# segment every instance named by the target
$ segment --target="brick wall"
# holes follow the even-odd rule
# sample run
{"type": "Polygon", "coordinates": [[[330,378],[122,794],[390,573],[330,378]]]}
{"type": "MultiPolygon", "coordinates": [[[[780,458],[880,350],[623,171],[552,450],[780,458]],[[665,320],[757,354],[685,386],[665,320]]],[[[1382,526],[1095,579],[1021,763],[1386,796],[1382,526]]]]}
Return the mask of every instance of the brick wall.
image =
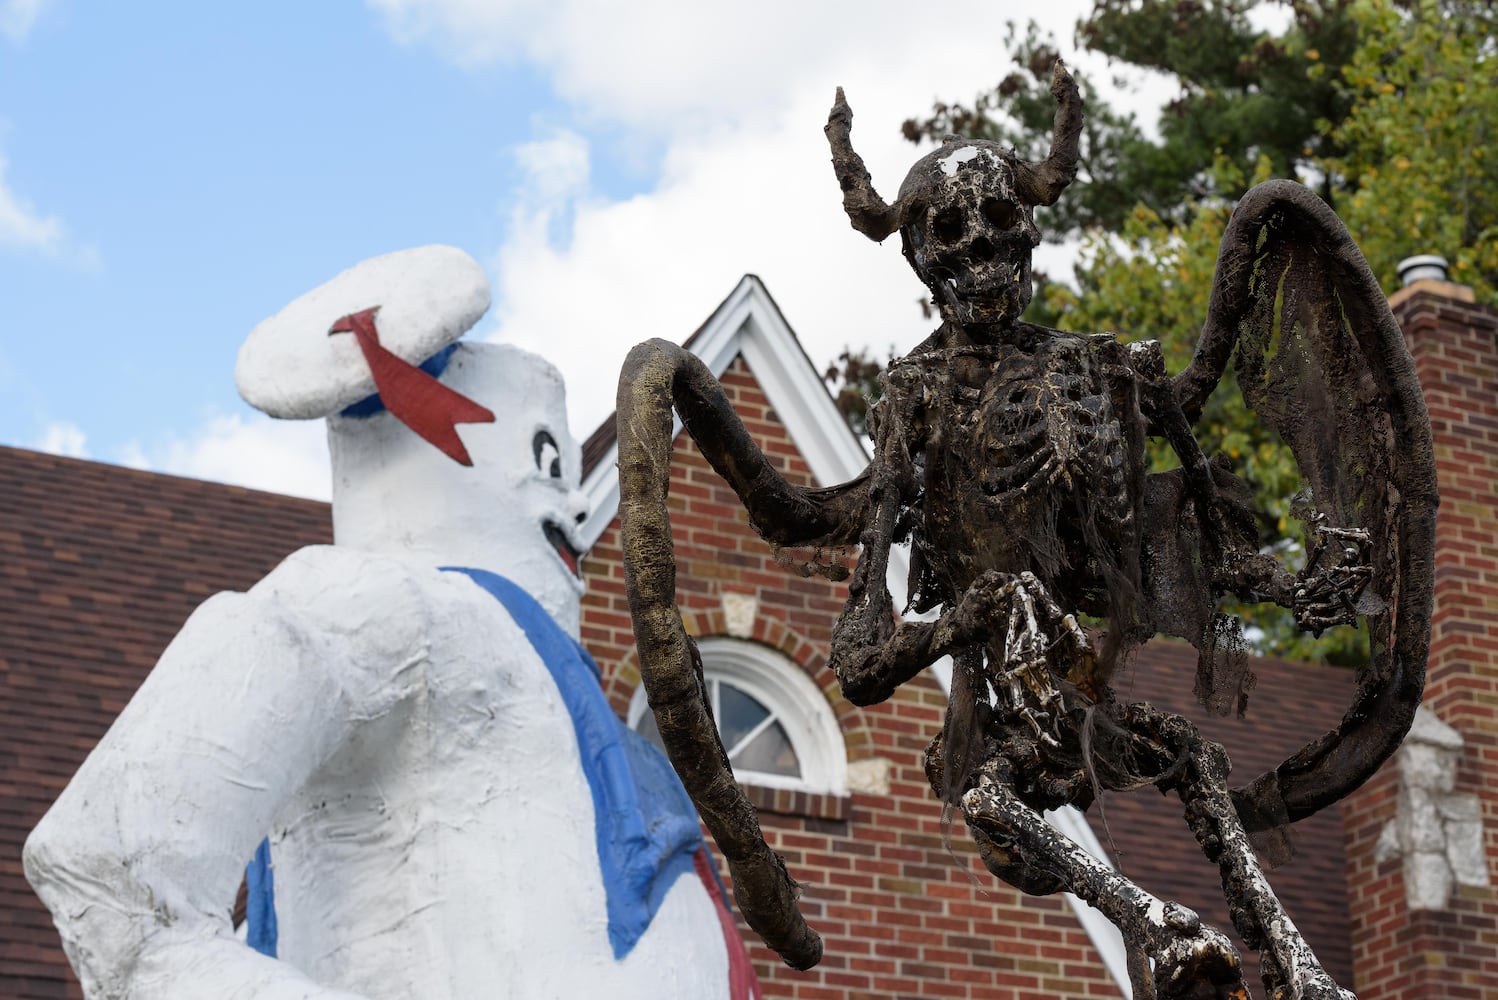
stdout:
{"type": "MultiPolygon", "coordinates": [[[[1479,797],[1488,872],[1498,870],[1498,709],[1498,311],[1472,305],[1470,290],[1444,283],[1421,282],[1392,296],[1391,301],[1413,355],[1432,421],[1441,500],[1437,532],[1435,602],[1425,705],[1463,737],[1455,791],[1479,797]]],[[[1346,804],[1347,856],[1357,994],[1363,1000],[1421,997],[1460,998],[1498,997],[1498,901],[1493,887],[1457,886],[1445,908],[1412,910],[1406,903],[1405,866],[1399,856],[1378,860],[1377,840],[1396,813],[1400,769],[1396,759],[1346,804]]]]}
{"type": "MultiPolygon", "coordinates": [[[[678,566],[678,598],[689,630],[699,635],[726,634],[721,595],[730,592],[754,595],[759,603],[752,639],[784,652],[824,692],[839,721],[851,763],[882,758],[889,762],[889,793],[856,792],[845,798],[750,789],[769,843],[784,856],[793,875],[806,885],[802,904],[808,920],[824,937],[827,957],[811,972],[795,973],[757,942],[750,950],[767,996],[822,1000],[910,997],[1009,998],[1027,1000],[1119,995],[1089,939],[1061,897],[1027,898],[991,877],[977,859],[960,818],[953,823],[948,852],[940,811],[922,772],[923,750],[940,727],[946,699],[929,677],[904,686],[886,703],[861,710],[842,699],[826,662],[831,626],[842,607],[846,586],[792,575],[776,564],[750,526],[738,500],[683,434],[676,444],[670,493],[678,566]]],[[[602,664],[611,701],[622,715],[638,684],[616,520],[586,556],[582,638],[602,664]]],[[[741,358],[722,377],[735,408],[783,474],[796,483],[811,484],[811,474],[741,358]]],[[[741,924],[746,942],[758,940],[741,924]]]]}

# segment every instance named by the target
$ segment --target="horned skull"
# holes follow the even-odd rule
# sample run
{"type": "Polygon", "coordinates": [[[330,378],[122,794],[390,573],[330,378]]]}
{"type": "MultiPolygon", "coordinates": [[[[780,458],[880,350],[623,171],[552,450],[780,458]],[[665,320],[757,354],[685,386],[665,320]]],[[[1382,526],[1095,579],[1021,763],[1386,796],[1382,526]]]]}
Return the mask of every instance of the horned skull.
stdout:
{"type": "Polygon", "coordinates": [[[946,317],[967,328],[984,329],[1013,323],[1031,300],[1031,252],[1042,240],[1030,206],[1017,195],[1013,155],[989,141],[966,141],[953,138],[915,164],[901,188],[898,202],[909,206],[901,231],[904,253],[946,317]]]}
{"type": "Polygon", "coordinates": [[[947,324],[964,331],[972,342],[993,342],[1014,325],[1032,297],[1030,254],[1041,238],[1033,217],[1033,207],[1053,204],[1077,173],[1082,116],[1080,95],[1073,79],[1058,59],[1050,86],[1057,103],[1051,150],[1045,161],[1031,163],[993,142],[952,137],[914,164],[892,206],[878,195],[862,159],[852,148],[850,137],[852,113],[840,88],[826,130],[833,152],[834,168],[844,193],[844,208],[855,228],[878,242],[899,229],[907,259],[931,293],[947,324]]]}

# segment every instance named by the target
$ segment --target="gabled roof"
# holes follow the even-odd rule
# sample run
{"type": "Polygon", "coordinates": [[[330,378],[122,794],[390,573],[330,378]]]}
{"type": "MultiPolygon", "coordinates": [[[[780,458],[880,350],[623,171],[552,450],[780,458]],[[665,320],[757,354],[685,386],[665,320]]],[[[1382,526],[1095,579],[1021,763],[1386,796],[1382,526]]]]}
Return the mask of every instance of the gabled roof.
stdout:
{"type": "MultiPolygon", "coordinates": [[[[736,357],[742,355],[820,485],[831,485],[855,478],[867,465],[869,456],[834,403],[818,371],[760,279],[747,273],[723,302],[684,344],[719,378],[736,357]]],[[[583,489],[589,499],[591,513],[582,530],[583,542],[590,547],[610,524],[618,510],[617,443],[614,417],[612,413],[583,444],[583,489]]]]}

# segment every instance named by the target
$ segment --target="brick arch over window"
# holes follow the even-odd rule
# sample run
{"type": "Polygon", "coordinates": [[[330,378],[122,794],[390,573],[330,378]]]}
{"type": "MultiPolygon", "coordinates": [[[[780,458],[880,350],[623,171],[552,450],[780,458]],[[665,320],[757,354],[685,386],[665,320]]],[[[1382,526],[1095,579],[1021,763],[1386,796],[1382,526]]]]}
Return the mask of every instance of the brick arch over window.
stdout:
{"type": "MultiPolygon", "coordinates": [[[[806,674],[778,650],[761,643],[720,635],[698,640],[706,677],[757,703],[757,709],[768,713],[761,725],[777,726],[795,755],[797,773],[759,773],[735,760],[742,783],[822,795],[844,796],[848,795],[847,756],[843,732],[829,702],[806,674]]],[[[636,688],[626,720],[637,729],[648,712],[643,688],[636,688]]],[[[732,727],[732,713],[719,716],[720,725],[732,727]]],[[[733,742],[725,732],[725,743],[733,742]]]]}
{"type": "MultiPolygon", "coordinates": [[[[756,615],[751,632],[740,637],[775,650],[795,664],[820,692],[836,718],[849,761],[865,760],[875,755],[873,735],[864,711],[843,697],[835,676],[828,666],[825,654],[812,642],[772,617],[756,615]]],[[[605,678],[605,691],[617,714],[626,719],[641,680],[636,652],[631,650],[612,673],[605,678]]],[[[730,635],[723,611],[716,609],[683,612],[683,621],[687,632],[695,639],[730,635]]]]}

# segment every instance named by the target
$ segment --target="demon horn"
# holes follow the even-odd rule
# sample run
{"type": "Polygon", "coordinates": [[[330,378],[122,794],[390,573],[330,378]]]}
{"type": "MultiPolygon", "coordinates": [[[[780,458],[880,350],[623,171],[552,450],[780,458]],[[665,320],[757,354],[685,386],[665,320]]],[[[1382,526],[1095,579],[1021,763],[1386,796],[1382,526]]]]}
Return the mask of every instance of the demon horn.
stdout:
{"type": "Polygon", "coordinates": [[[1028,204],[1046,206],[1052,205],[1075,177],[1078,169],[1079,143],[1083,120],[1082,103],[1076,83],[1061,60],[1057,59],[1053,68],[1051,91],[1057,103],[1054,119],[1052,145],[1047,159],[1037,165],[1020,159],[1016,165],[1018,193],[1028,204]]]}
{"type": "Polygon", "coordinates": [[[845,99],[842,87],[837,87],[834,105],[824,129],[831,147],[834,170],[843,193],[844,208],[854,228],[878,243],[888,236],[898,227],[897,213],[874,190],[870,175],[862,159],[852,148],[850,139],[852,112],[845,99]]]}

